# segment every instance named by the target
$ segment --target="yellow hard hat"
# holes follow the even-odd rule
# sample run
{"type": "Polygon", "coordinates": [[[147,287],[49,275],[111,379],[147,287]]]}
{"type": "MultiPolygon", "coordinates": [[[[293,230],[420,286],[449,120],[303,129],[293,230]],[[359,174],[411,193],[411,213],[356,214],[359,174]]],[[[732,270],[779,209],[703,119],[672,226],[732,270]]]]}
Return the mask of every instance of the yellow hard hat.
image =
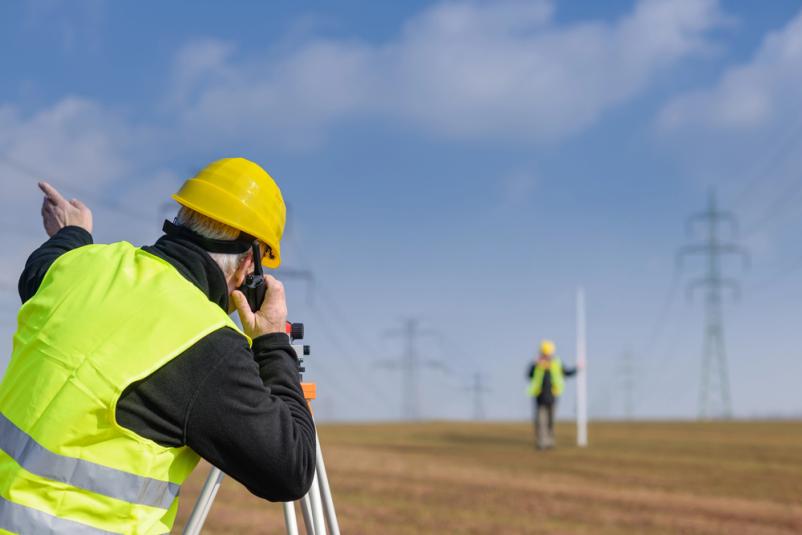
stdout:
{"type": "Polygon", "coordinates": [[[547,340],[542,340],[540,346],[540,354],[547,356],[551,356],[555,353],[556,347],[553,341],[547,340]]]}
{"type": "Polygon", "coordinates": [[[277,268],[280,264],[280,242],[286,221],[286,209],[279,187],[268,173],[257,164],[244,158],[224,158],[208,165],[194,177],[187,180],[172,198],[180,204],[204,215],[255,237],[269,246],[273,254],[264,255],[262,264],[270,268],[277,268]]]}

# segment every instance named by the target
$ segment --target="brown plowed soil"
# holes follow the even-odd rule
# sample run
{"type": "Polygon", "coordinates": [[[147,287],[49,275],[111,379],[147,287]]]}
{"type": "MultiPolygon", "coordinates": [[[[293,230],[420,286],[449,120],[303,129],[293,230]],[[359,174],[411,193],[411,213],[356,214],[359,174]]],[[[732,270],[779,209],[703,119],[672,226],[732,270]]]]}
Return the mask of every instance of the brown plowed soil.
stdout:
{"type": "MultiPolygon", "coordinates": [[[[321,425],[320,435],[343,534],[417,534],[426,533],[495,534],[802,534],[802,422],[724,422],[718,423],[592,423],[589,449],[576,448],[573,425],[563,423],[558,426],[559,448],[541,453],[532,448],[531,427],[522,423],[452,423],[340,425],[321,425]]],[[[256,499],[236,482],[226,479],[211,511],[204,534],[285,534],[281,506],[256,499]]],[[[209,468],[202,464],[183,488],[177,533],[190,510],[209,468]]]]}

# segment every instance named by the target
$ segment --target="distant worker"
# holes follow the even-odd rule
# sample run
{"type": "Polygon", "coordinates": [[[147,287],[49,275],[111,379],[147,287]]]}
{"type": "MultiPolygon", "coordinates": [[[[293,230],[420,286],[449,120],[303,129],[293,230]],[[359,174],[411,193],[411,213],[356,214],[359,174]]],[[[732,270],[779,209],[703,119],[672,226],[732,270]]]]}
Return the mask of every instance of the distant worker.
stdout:
{"type": "Polygon", "coordinates": [[[530,380],[529,395],[534,398],[534,425],[537,449],[549,449],[555,447],[554,428],[554,420],[557,401],[564,389],[564,377],[574,376],[578,368],[566,368],[555,354],[555,344],[549,340],[543,340],[540,345],[539,355],[530,366],[527,376],[530,380]]]}
{"type": "Polygon", "coordinates": [[[78,200],[66,200],[47,182],[38,184],[44,195],[42,218],[49,239],[29,256],[18,285],[22,303],[11,359],[0,388],[0,533],[152,534],[170,532],[177,512],[179,488],[202,457],[247,487],[253,494],[272,501],[299,500],[310,488],[315,468],[315,428],[299,382],[298,362],[285,330],[287,310],[283,284],[266,274],[266,296],[254,292],[256,261],[275,269],[280,263],[280,242],[285,222],[285,205],[277,184],[259,165],[239,157],[216,161],[185,182],[174,198],[181,206],[174,222],[164,222],[165,234],[154,245],[138,248],[127,242],[92,244],[92,212],[78,200]],[[242,322],[241,331],[228,315],[236,309],[242,322]]]}

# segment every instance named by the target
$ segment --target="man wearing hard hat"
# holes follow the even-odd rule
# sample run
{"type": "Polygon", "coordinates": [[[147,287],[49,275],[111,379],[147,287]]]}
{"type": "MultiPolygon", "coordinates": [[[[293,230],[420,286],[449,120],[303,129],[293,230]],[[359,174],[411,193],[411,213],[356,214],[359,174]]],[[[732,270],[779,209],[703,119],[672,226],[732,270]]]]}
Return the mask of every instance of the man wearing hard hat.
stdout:
{"type": "Polygon", "coordinates": [[[315,469],[315,429],[299,381],[297,358],[285,333],[287,311],[283,285],[266,274],[266,295],[254,284],[257,262],[274,269],[281,263],[280,246],[285,220],[285,206],[278,186],[260,166],[239,157],[216,161],[185,182],[174,198],[181,206],[174,223],[165,222],[165,234],[154,245],[138,248],[128,243],[92,244],[92,212],[78,200],[66,200],[50,184],[39,183],[45,196],[41,214],[49,239],[29,257],[18,285],[22,302],[11,360],[0,388],[0,533],[163,533],[171,531],[178,505],[179,488],[202,457],[244,485],[255,495],[277,502],[300,499],[310,487],[315,469]],[[241,331],[228,315],[236,309],[242,322],[241,331]]]}
{"type": "Polygon", "coordinates": [[[534,422],[537,449],[546,449],[555,447],[554,428],[554,418],[557,401],[564,389],[564,378],[576,374],[576,368],[566,368],[555,354],[555,344],[549,340],[543,340],[540,345],[539,355],[530,366],[527,376],[530,381],[528,393],[534,400],[535,417],[534,422]]]}

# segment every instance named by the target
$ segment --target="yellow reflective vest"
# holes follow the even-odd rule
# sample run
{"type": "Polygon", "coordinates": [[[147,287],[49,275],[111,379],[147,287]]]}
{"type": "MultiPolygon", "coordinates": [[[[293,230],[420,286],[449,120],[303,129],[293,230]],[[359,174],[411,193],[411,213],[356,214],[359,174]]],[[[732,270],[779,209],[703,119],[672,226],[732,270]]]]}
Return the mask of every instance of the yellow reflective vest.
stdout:
{"type": "Polygon", "coordinates": [[[164,447],[119,425],[115,418],[117,401],[127,386],[153,373],[206,335],[225,326],[237,329],[228,315],[167,262],[126,242],[84,246],[63,254],[51,265],[36,294],[20,308],[12,356],[0,388],[0,533],[152,534],[170,532],[177,511],[179,488],[200,458],[188,447],[164,447]]]}
{"type": "MultiPolygon", "coordinates": [[[[561,395],[564,389],[564,383],[563,368],[560,359],[556,357],[552,357],[548,368],[551,375],[551,382],[552,394],[556,397],[561,395]]],[[[531,380],[528,392],[530,396],[537,397],[541,392],[543,383],[544,373],[548,367],[538,360],[535,367],[534,373],[531,380]]]]}

